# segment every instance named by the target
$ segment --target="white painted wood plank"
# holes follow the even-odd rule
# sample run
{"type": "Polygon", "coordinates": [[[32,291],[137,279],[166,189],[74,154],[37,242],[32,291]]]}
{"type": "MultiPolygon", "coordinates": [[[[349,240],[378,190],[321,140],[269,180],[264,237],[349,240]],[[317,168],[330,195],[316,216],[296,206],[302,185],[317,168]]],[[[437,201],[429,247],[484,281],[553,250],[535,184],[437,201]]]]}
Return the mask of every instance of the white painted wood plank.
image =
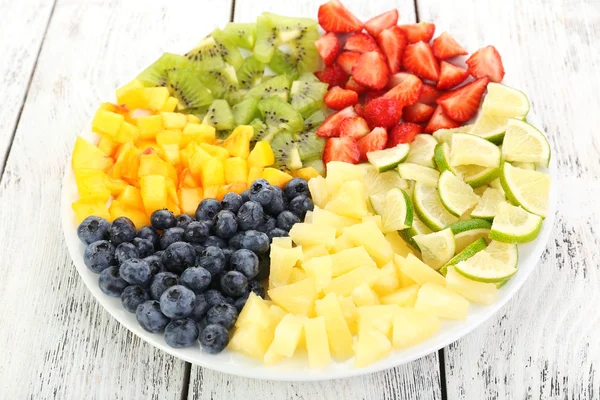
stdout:
{"type": "MultiPolygon", "coordinates": [[[[190,399],[218,399],[222,398],[239,399],[330,399],[334,398],[353,399],[396,399],[400,398],[413,399],[441,399],[438,354],[433,354],[414,362],[394,369],[362,377],[327,382],[307,383],[261,381],[237,377],[216,372],[192,365],[190,384],[190,399]]],[[[299,2],[236,0],[234,17],[236,21],[250,21],[264,11],[288,15],[316,18],[318,7],[325,0],[297,1],[299,2]]],[[[415,21],[414,5],[412,0],[397,1],[393,0],[377,1],[345,0],[344,4],[361,18],[377,15],[397,6],[401,15],[401,20],[407,23],[415,21]]]]}
{"type": "Polygon", "coordinates": [[[526,2],[518,1],[418,0],[420,19],[442,23],[470,52],[489,44],[495,45],[503,57],[507,77],[526,93],[532,101],[532,108],[542,121],[553,145],[559,168],[558,176],[554,183],[559,186],[559,209],[554,235],[537,269],[515,298],[490,321],[470,335],[452,345],[445,352],[448,399],[596,399],[600,397],[600,345],[598,341],[600,318],[597,307],[600,296],[600,259],[598,255],[600,215],[598,200],[600,193],[600,165],[598,158],[600,143],[595,127],[600,126],[600,100],[597,95],[600,88],[600,8],[595,0],[550,2],[539,0],[526,2]]]}
{"type": "Polygon", "coordinates": [[[183,51],[195,44],[206,31],[229,20],[231,8],[230,1],[156,0],[63,1],[57,4],[40,57],[0,187],[0,241],[2,248],[0,262],[0,318],[3,327],[0,332],[0,399],[135,399],[139,398],[180,399],[185,363],[147,345],[118,324],[89,294],[73,267],[63,242],[58,206],[63,172],[70,164],[70,154],[76,135],[89,128],[91,119],[99,102],[112,99],[115,88],[130,79],[165,50],[183,51]]]}

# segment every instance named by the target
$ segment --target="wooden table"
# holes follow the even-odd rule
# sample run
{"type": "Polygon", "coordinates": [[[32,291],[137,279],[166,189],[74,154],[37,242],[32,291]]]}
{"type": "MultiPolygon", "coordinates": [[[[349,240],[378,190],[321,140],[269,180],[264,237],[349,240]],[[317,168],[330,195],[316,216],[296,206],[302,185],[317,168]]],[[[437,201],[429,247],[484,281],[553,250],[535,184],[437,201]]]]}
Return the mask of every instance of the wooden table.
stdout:
{"type": "Polygon", "coordinates": [[[60,185],[76,135],[86,129],[98,103],[112,98],[115,87],[129,80],[164,51],[184,52],[214,28],[231,20],[248,21],[263,11],[315,18],[320,0],[0,0],[0,97],[0,245],[0,399],[335,399],[600,399],[600,179],[600,3],[596,0],[344,0],[358,15],[375,15],[397,6],[403,23],[439,20],[470,51],[493,43],[502,55],[508,76],[528,95],[552,143],[559,168],[554,184],[559,186],[559,208],[553,236],[534,274],[513,300],[483,326],[438,353],[388,371],[357,378],[318,383],[276,383],[236,377],[193,366],[153,348],[120,326],[89,294],[69,258],[58,218],[60,185]]]}

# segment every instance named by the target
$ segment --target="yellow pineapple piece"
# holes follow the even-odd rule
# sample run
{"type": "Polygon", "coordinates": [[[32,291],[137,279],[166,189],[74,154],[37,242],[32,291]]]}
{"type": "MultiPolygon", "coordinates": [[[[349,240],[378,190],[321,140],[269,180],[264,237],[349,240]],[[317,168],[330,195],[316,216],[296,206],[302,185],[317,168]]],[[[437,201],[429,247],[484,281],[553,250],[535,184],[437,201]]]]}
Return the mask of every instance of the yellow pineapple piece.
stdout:
{"type": "Polygon", "coordinates": [[[229,344],[231,350],[238,351],[257,359],[263,360],[264,356],[268,349],[273,339],[274,331],[276,327],[285,314],[279,307],[275,307],[278,311],[273,312],[267,302],[251,292],[248,300],[245,305],[236,322],[236,329],[229,344]],[[279,311],[284,314],[279,315],[279,311]]]}
{"type": "Polygon", "coordinates": [[[224,160],[225,176],[225,181],[227,184],[234,183],[246,183],[248,178],[248,167],[247,162],[245,159],[237,157],[231,157],[224,160]]]}
{"type": "Polygon", "coordinates": [[[362,218],[362,222],[368,222],[370,221],[375,223],[379,229],[383,231],[382,224],[382,219],[380,215],[367,215],[362,218]]]}
{"type": "Polygon", "coordinates": [[[452,266],[447,269],[446,280],[446,287],[450,290],[464,297],[468,300],[477,303],[487,305],[494,303],[496,301],[498,294],[496,283],[487,283],[474,281],[465,277],[456,271],[454,267],[452,266]]]}
{"type": "Polygon", "coordinates": [[[330,198],[330,194],[327,182],[323,177],[319,176],[312,179],[308,182],[309,190],[311,194],[311,197],[315,206],[324,209],[330,198]]]}
{"type": "Polygon", "coordinates": [[[168,97],[164,104],[162,108],[156,108],[157,112],[159,110],[165,112],[173,112],[177,107],[179,103],[178,99],[174,97],[168,97]]]}
{"type": "Polygon", "coordinates": [[[337,298],[345,320],[351,333],[355,335],[358,331],[358,323],[357,325],[358,317],[358,309],[355,304],[351,297],[337,296],[337,298]]]}
{"type": "Polygon", "coordinates": [[[326,246],[324,245],[314,245],[312,246],[304,246],[302,247],[303,251],[303,259],[305,260],[309,260],[316,257],[320,257],[325,256],[329,254],[326,246]]]}
{"type": "Polygon", "coordinates": [[[313,223],[313,212],[309,210],[310,211],[307,211],[305,215],[304,222],[309,223],[313,223]]]}
{"type": "Polygon", "coordinates": [[[266,353],[264,359],[265,365],[271,365],[277,362],[283,357],[292,357],[297,347],[303,332],[304,320],[300,317],[290,314],[286,314],[281,320],[275,329],[273,340],[266,353]]]}
{"type": "Polygon", "coordinates": [[[251,186],[254,181],[262,178],[262,176],[264,168],[260,167],[250,167],[248,172],[247,185],[251,186]]]}
{"type": "Polygon", "coordinates": [[[274,237],[272,240],[271,246],[279,246],[279,247],[291,249],[292,247],[292,239],[289,237],[274,237]]]}
{"type": "Polygon", "coordinates": [[[71,206],[75,214],[75,218],[78,225],[80,223],[89,216],[97,216],[103,218],[107,220],[112,220],[111,216],[105,202],[100,201],[96,199],[81,199],[73,202],[71,206]]]}
{"type": "Polygon", "coordinates": [[[223,143],[223,147],[228,151],[231,156],[235,157],[239,157],[243,159],[247,159],[250,153],[250,141],[252,137],[254,132],[252,127],[247,125],[240,125],[233,130],[223,143]]]}
{"type": "Polygon", "coordinates": [[[264,168],[262,178],[266,179],[270,184],[274,186],[278,186],[283,188],[293,177],[286,173],[275,168],[264,168]]]}
{"type": "Polygon", "coordinates": [[[413,307],[415,303],[420,286],[416,284],[414,285],[398,289],[398,290],[394,292],[380,298],[381,304],[394,304],[403,307],[413,307]]]}
{"type": "Polygon", "coordinates": [[[95,169],[107,172],[113,165],[113,159],[102,151],[97,147],[85,139],[78,135],[72,155],[72,167],[74,170],[81,169],[95,169]]]}
{"type": "Polygon", "coordinates": [[[128,122],[123,122],[120,127],[116,135],[114,140],[119,143],[125,143],[137,140],[140,136],[140,129],[136,126],[128,122]]]}
{"type": "Polygon", "coordinates": [[[128,185],[119,195],[116,199],[126,206],[141,210],[144,210],[144,206],[142,198],[140,189],[132,185],[128,185]]]}
{"type": "Polygon", "coordinates": [[[92,132],[98,133],[102,135],[107,135],[115,138],[121,126],[125,119],[123,115],[100,108],[97,111],[92,121],[92,132]]]}
{"type": "Polygon", "coordinates": [[[182,130],[186,126],[187,122],[187,118],[185,114],[170,112],[161,112],[161,117],[162,115],[164,127],[168,130],[182,130]]]}
{"type": "Polygon", "coordinates": [[[385,238],[390,244],[394,253],[399,255],[405,257],[409,254],[414,254],[414,250],[408,245],[396,231],[392,231],[394,232],[389,232],[385,234],[385,238]]]}
{"type": "Polygon", "coordinates": [[[335,277],[345,274],[359,267],[366,266],[377,266],[363,246],[359,246],[342,250],[336,253],[331,255],[332,265],[332,275],[335,277]]]}
{"type": "Polygon", "coordinates": [[[293,176],[298,177],[304,179],[308,181],[313,178],[319,177],[321,176],[314,167],[305,167],[297,170],[293,171],[293,176]]]}
{"type": "Polygon", "coordinates": [[[332,277],[332,263],[331,258],[329,254],[326,255],[319,257],[311,258],[310,260],[302,262],[302,267],[306,273],[307,277],[314,279],[316,286],[317,293],[330,284],[332,277]]]}
{"type": "Polygon", "coordinates": [[[290,274],[289,281],[288,283],[295,283],[303,280],[307,278],[307,276],[304,270],[300,267],[293,267],[290,274]]]}
{"type": "Polygon", "coordinates": [[[395,349],[403,349],[417,344],[430,337],[440,329],[440,321],[436,316],[420,310],[409,308],[400,308],[393,318],[393,344],[395,349]]]}
{"type": "Polygon", "coordinates": [[[284,310],[295,315],[312,316],[314,313],[314,303],[317,297],[316,285],[314,279],[308,278],[307,279],[291,284],[270,289],[268,292],[269,296],[275,305],[279,306],[284,310]]]}
{"type": "MultiPolygon", "coordinates": [[[[209,125],[201,124],[200,123],[188,122],[184,128],[182,132],[182,147],[188,146],[189,142],[214,144],[216,140],[216,132],[215,128],[209,125]]],[[[192,115],[187,115],[188,119],[192,115]]]]}
{"type": "Polygon", "coordinates": [[[344,316],[343,312],[337,297],[332,292],[322,299],[315,302],[315,309],[316,315],[324,318],[325,322],[326,331],[332,356],[337,360],[342,361],[352,357],[353,353],[352,347],[353,343],[352,334],[344,316]]]}
{"type": "Polygon", "coordinates": [[[339,236],[342,234],[344,228],[361,222],[359,220],[342,216],[330,211],[324,210],[318,207],[315,207],[312,214],[312,224],[318,225],[332,227],[336,228],[336,235],[339,236]]]}
{"type": "Polygon", "coordinates": [[[365,174],[365,170],[361,167],[348,163],[336,161],[332,161],[327,164],[327,174],[326,181],[329,189],[329,193],[336,194],[345,182],[355,180],[361,182],[363,182],[365,174]]]}
{"type": "Polygon", "coordinates": [[[469,306],[469,302],[463,297],[451,291],[445,287],[435,283],[425,283],[420,289],[418,293],[414,308],[420,310],[427,312],[439,317],[444,318],[461,320],[466,318],[469,306]]]}
{"type": "Polygon", "coordinates": [[[385,335],[380,332],[374,330],[366,333],[359,337],[358,341],[354,344],[355,358],[354,367],[361,368],[369,365],[387,356],[391,352],[392,346],[390,340],[385,335]]]}
{"type": "Polygon", "coordinates": [[[200,142],[199,147],[203,149],[209,154],[214,157],[218,157],[222,159],[225,159],[230,157],[228,150],[220,146],[210,144],[206,143],[201,143],[200,142]]]}
{"type": "Polygon", "coordinates": [[[348,249],[356,247],[348,234],[344,233],[341,233],[343,234],[336,238],[333,245],[330,249],[330,251],[332,254],[341,252],[348,249]]]}
{"type": "Polygon", "coordinates": [[[356,287],[355,287],[351,294],[351,296],[355,304],[359,307],[376,305],[380,304],[380,302],[377,293],[366,283],[364,283],[356,287]]]}
{"type": "Polygon", "coordinates": [[[276,245],[272,245],[270,251],[270,265],[269,288],[277,287],[287,285],[289,282],[292,269],[298,261],[302,261],[303,257],[302,247],[285,248],[276,245]]]}
{"type": "Polygon", "coordinates": [[[201,174],[202,187],[217,186],[221,186],[225,184],[224,167],[222,158],[217,157],[212,157],[204,163],[201,174]]]}
{"type": "Polygon", "coordinates": [[[164,128],[163,120],[161,114],[145,116],[134,119],[134,123],[136,124],[140,131],[140,137],[143,139],[154,139],[158,132],[162,131],[164,128]]]}
{"type": "Polygon", "coordinates": [[[309,367],[313,368],[320,368],[326,365],[331,361],[330,348],[326,327],[325,317],[320,316],[319,317],[307,319],[304,323],[304,330],[306,343],[306,347],[308,352],[309,367]]]}
{"type": "Polygon", "coordinates": [[[375,291],[379,296],[383,296],[392,293],[400,287],[400,283],[397,269],[394,263],[390,262],[382,267],[380,270],[381,274],[380,278],[374,282],[373,287],[375,291]]]}
{"type": "Polygon", "coordinates": [[[74,171],[78,192],[80,199],[96,200],[105,203],[109,200],[111,193],[107,186],[108,176],[103,171],[95,169],[78,169],[74,171]]]}
{"type": "Polygon", "coordinates": [[[386,337],[391,338],[392,328],[392,319],[400,307],[392,304],[386,305],[377,305],[358,307],[358,334],[359,338],[367,332],[375,330],[385,335],[386,337]]]}
{"type": "Polygon", "coordinates": [[[151,215],[154,211],[167,208],[167,187],[166,178],[161,175],[147,175],[140,178],[141,191],[144,207],[148,215],[151,215]]]}
{"type": "Polygon", "coordinates": [[[391,246],[387,241],[381,231],[374,222],[369,221],[346,228],[346,232],[354,243],[357,246],[362,245],[371,256],[379,267],[384,265],[393,260],[393,252],[391,246]]]}
{"type": "Polygon", "coordinates": [[[264,299],[251,292],[244,307],[240,313],[234,327],[238,328],[246,326],[256,326],[262,329],[268,328],[270,324],[269,307],[264,299]]]}
{"type": "Polygon", "coordinates": [[[181,130],[177,129],[166,129],[161,131],[156,134],[156,140],[157,144],[161,145],[170,144],[174,144],[181,145],[183,138],[183,134],[181,130]]]}
{"type": "Polygon", "coordinates": [[[406,275],[416,282],[417,284],[422,285],[428,282],[435,283],[442,286],[445,286],[445,278],[439,273],[420,260],[412,254],[410,254],[405,258],[395,254],[394,261],[399,271],[406,275]]]}
{"type": "Polygon", "coordinates": [[[178,190],[179,205],[182,213],[194,216],[197,208],[199,204],[203,198],[203,189],[198,187],[196,188],[192,188],[180,187],[178,190]]]}
{"type": "Polygon", "coordinates": [[[249,167],[263,168],[273,164],[274,162],[274,155],[271,147],[269,142],[265,141],[258,141],[255,145],[251,152],[249,154],[247,159],[249,167]]]}
{"type": "Polygon", "coordinates": [[[332,246],[335,240],[336,228],[319,226],[313,224],[301,223],[295,223],[289,233],[289,235],[296,244],[303,246],[308,246],[322,244],[326,246],[332,246]]]}
{"type": "Polygon", "coordinates": [[[327,294],[332,292],[339,296],[350,296],[354,288],[364,283],[366,283],[370,285],[378,279],[380,271],[377,267],[367,265],[355,269],[343,275],[334,278],[328,286],[322,290],[327,294]]]}
{"type": "MultiPolygon", "coordinates": [[[[400,288],[403,288],[411,286],[417,284],[414,280],[400,270],[398,268],[398,272],[399,284],[400,288]]],[[[394,264],[397,266],[395,261],[394,264]]]]}
{"type": "Polygon", "coordinates": [[[353,181],[348,181],[342,184],[337,194],[332,197],[327,204],[324,209],[349,218],[360,219],[368,214],[366,203],[363,183],[355,180],[353,181]]]}
{"type": "Polygon", "coordinates": [[[109,156],[113,155],[120,145],[121,144],[113,140],[110,136],[106,135],[100,137],[100,139],[97,147],[104,153],[109,156]]]}

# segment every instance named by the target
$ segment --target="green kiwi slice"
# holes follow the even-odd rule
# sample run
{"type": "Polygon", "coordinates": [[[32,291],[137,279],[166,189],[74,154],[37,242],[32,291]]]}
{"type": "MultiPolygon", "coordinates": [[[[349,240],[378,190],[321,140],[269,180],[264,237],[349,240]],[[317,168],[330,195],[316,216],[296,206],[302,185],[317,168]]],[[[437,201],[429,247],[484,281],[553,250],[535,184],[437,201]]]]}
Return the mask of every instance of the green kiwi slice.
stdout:
{"type": "Polygon", "coordinates": [[[277,28],[265,17],[261,15],[257,18],[256,29],[256,41],[253,50],[255,57],[260,61],[264,63],[269,63],[275,50],[279,44],[277,28]]]}
{"type": "Polygon", "coordinates": [[[248,124],[253,127],[254,133],[250,143],[252,147],[259,141],[266,141],[270,142],[273,138],[278,132],[277,128],[269,127],[259,118],[256,118],[248,124]]]}
{"type": "Polygon", "coordinates": [[[179,100],[178,109],[183,109],[200,107],[209,105],[213,102],[213,97],[210,92],[202,84],[194,72],[189,69],[185,69],[181,70],[173,70],[168,73],[167,82],[167,86],[171,94],[179,100]]]}
{"type": "Polygon", "coordinates": [[[232,66],[237,69],[243,64],[244,60],[236,44],[231,41],[220,29],[215,29],[210,36],[212,36],[216,42],[217,46],[224,61],[232,66]]]}
{"type": "Polygon", "coordinates": [[[232,112],[237,126],[238,125],[245,125],[251,122],[254,118],[258,116],[258,99],[250,97],[240,102],[232,107],[232,112]]]}
{"type": "Polygon", "coordinates": [[[290,90],[291,98],[291,104],[293,108],[300,112],[303,117],[307,117],[320,108],[323,102],[323,98],[328,89],[328,84],[320,82],[309,82],[297,80],[293,82],[290,90]]]}
{"type": "Polygon", "coordinates": [[[240,47],[245,49],[252,50],[254,46],[256,39],[256,23],[232,23],[227,24],[223,30],[223,34],[233,43],[240,47]]]}
{"type": "Polygon", "coordinates": [[[315,29],[306,30],[301,38],[294,40],[290,42],[291,50],[291,55],[295,62],[297,68],[300,73],[305,72],[313,72],[318,68],[319,57],[315,42],[319,37],[319,32],[315,29]]]}
{"type": "Polygon", "coordinates": [[[233,129],[235,125],[234,117],[231,109],[227,101],[223,99],[215,99],[211,104],[202,122],[204,124],[210,125],[214,127],[218,130],[226,130],[233,129]]]}
{"type": "Polygon", "coordinates": [[[167,78],[170,71],[178,69],[183,69],[191,67],[191,63],[187,57],[171,53],[165,53],[138,75],[136,79],[140,81],[145,87],[166,86],[167,82],[167,78]]]}
{"type": "Polygon", "coordinates": [[[276,96],[287,102],[288,98],[288,94],[290,86],[290,82],[287,76],[283,75],[279,75],[271,78],[257,86],[249,90],[245,97],[255,97],[260,98],[276,96]]]}
{"type": "Polygon", "coordinates": [[[296,63],[294,59],[288,54],[279,49],[275,49],[274,53],[268,65],[271,70],[277,74],[282,75],[286,75],[292,80],[296,79],[298,75],[298,71],[296,67],[296,63]]]}
{"type": "Polygon", "coordinates": [[[317,110],[309,116],[308,117],[304,119],[304,130],[307,131],[316,131],[316,130],[326,118],[326,117],[325,113],[321,110],[317,110]]]}
{"type": "Polygon", "coordinates": [[[204,71],[198,74],[198,76],[203,85],[209,89],[215,98],[224,98],[229,93],[237,91],[239,87],[235,70],[232,66],[227,66],[219,70],[214,70],[204,71]]]}
{"type": "Polygon", "coordinates": [[[315,131],[304,131],[294,135],[294,139],[297,145],[300,157],[303,162],[306,161],[321,157],[325,147],[326,139],[316,136],[315,131]]]}
{"type": "Polygon", "coordinates": [[[321,158],[320,157],[309,161],[303,162],[303,167],[313,167],[320,175],[324,176],[325,174],[325,167],[323,162],[321,158]]]}
{"type": "Polygon", "coordinates": [[[197,68],[204,70],[208,70],[221,69],[225,67],[225,62],[222,57],[220,48],[212,36],[208,36],[202,40],[199,44],[187,53],[185,55],[188,59],[192,61],[197,68]]]}
{"type": "Polygon", "coordinates": [[[240,88],[249,89],[260,84],[263,79],[265,67],[266,65],[258,60],[252,55],[245,59],[241,67],[237,71],[237,77],[239,84],[240,88]]]}
{"type": "Polygon", "coordinates": [[[274,127],[278,130],[288,131],[293,133],[301,131],[304,126],[303,119],[300,113],[292,108],[290,104],[275,95],[261,100],[258,104],[258,108],[267,126],[274,127]]]}
{"type": "Polygon", "coordinates": [[[299,154],[297,145],[295,142],[291,133],[283,131],[276,134],[273,138],[270,143],[274,156],[275,161],[273,167],[286,171],[302,168],[302,162],[299,154]]]}
{"type": "Polygon", "coordinates": [[[286,17],[267,12],[263,12],[262,16],[269,24],[277,29],[278,38],[281,43],[286,43],[303,37],[308,30],[317,30],[317,21],[307,18],[286,17]]]}
{"type": "Polygon", "coordinates": [[[307,82],[322,82],[311,72],[304,72],[298,76],[297,80],[307,82]]]}

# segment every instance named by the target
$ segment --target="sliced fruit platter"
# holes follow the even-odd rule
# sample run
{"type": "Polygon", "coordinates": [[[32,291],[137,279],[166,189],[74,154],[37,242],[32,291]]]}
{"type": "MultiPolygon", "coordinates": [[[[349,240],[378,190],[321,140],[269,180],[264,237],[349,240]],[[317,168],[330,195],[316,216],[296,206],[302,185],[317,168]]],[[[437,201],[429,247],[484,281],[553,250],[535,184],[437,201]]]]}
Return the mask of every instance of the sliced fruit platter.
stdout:
{"type": "Polygon", "coordinates": [[[497,311],[521,286],[539,259],[551,230],[556,196],[551,180],[551,149],[545,135],[538,129],[526,95],[506,84],[501,56],[492,45],[469,54],[453,36],[431,23],[399,24],[399,10],[391,10],[362,22],[337,0],[331,0],[315,10],[317,20],[262,13],[255,22],[229,24],[210,33],[185,55],[166,53],[116,92],[116,102],[102,103],[92,119],[91,130],[77,138],[63,187],[63,226],[73,261],[90,291],[115,318],[146,341],[185,360],[225,372],[260,378],[294,380],[317,380],[356,375],[399,365],[434,351],[463,336],[497,311]]]}

